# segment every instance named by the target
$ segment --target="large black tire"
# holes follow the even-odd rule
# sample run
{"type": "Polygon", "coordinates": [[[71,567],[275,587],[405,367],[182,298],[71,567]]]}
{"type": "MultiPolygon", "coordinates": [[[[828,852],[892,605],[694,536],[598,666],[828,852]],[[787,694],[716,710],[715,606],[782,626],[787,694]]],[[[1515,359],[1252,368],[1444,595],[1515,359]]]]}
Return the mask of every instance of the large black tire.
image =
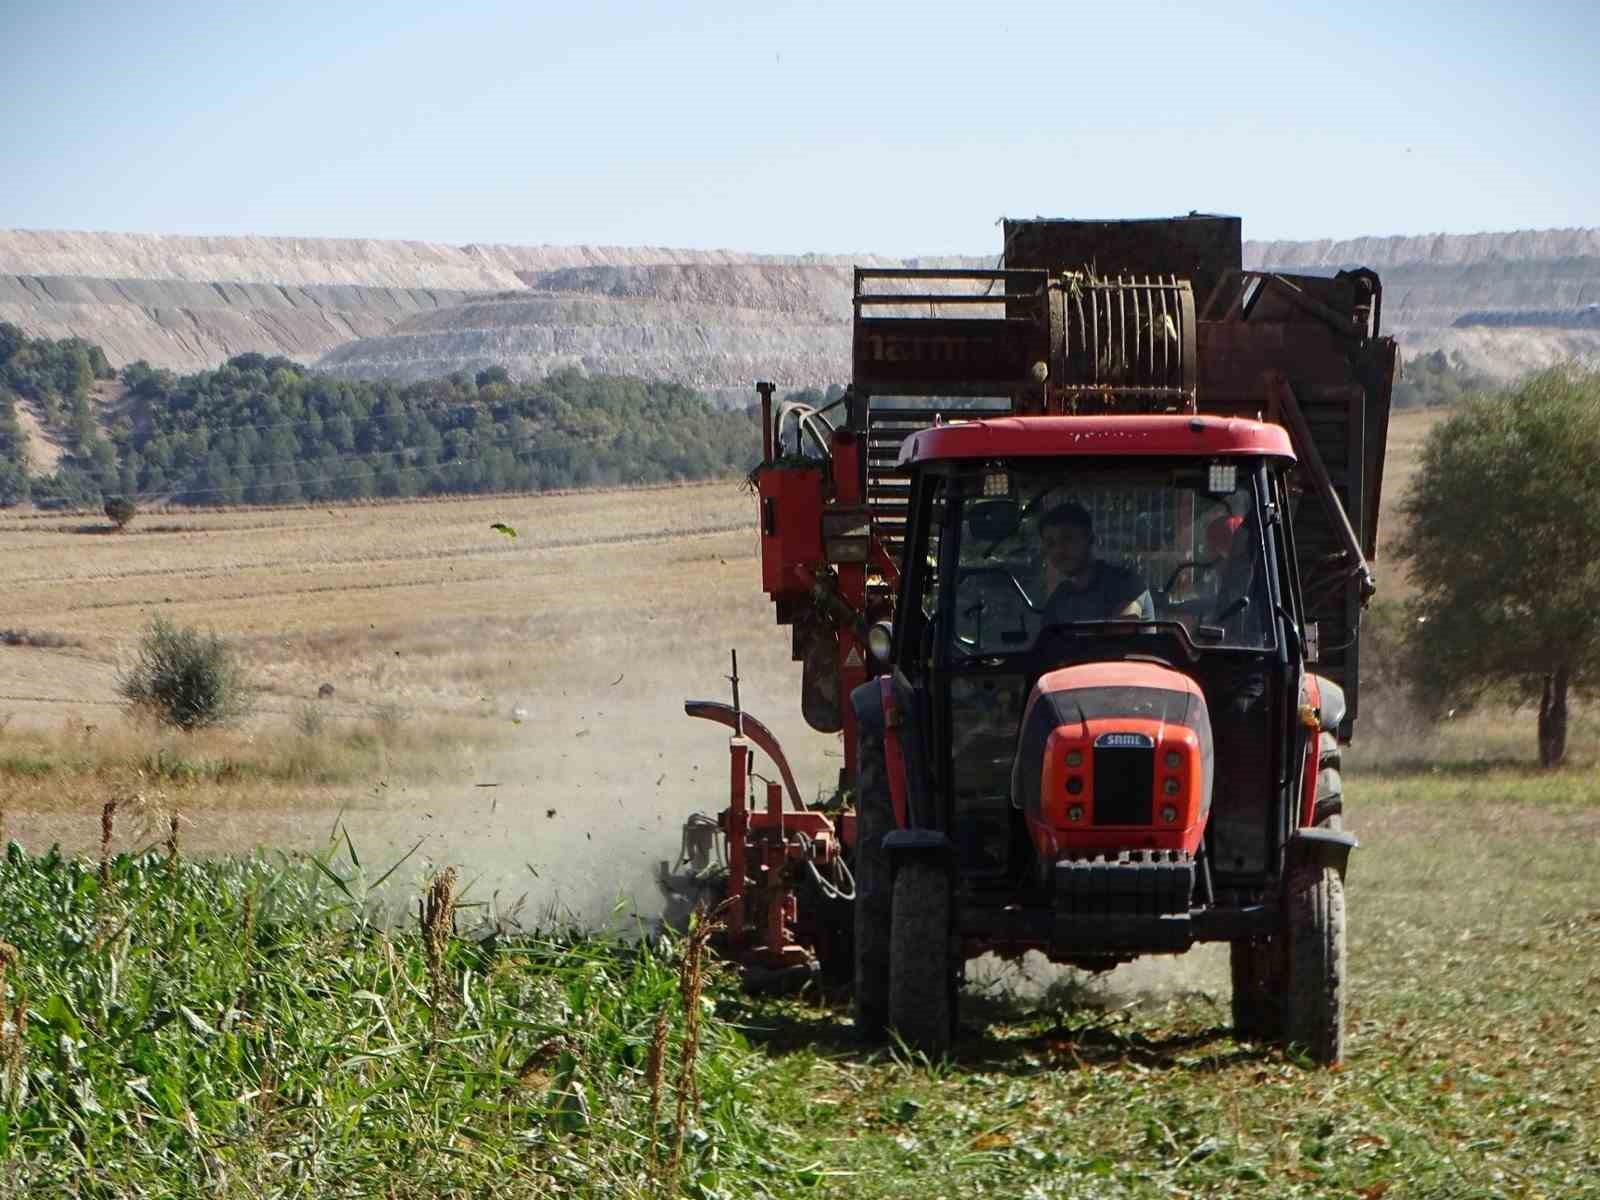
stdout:
{"type": "Polygon", "coordinates": [[[1304,864],[1291,871],[1285,887],[1285,940],[1284,1041],[1302,1047],[1313,1062],[1330,1066],[1343,1060],[1345,1032],[1346,925],[1343,878],[1335,868],[1304,864]]]}
{"type": "Polygon", "coordinates": [[[935,1058],[948,1053],[955,1028],[955,994],[951,944],[951,904],[949,872],[945,864],[936,858],[919,856],[902,861],[894,872],[889,992],[889,1024],[909,1047],[935,1058]]]}
{"type": "MultiPolygon", "coordinates": [[[[1344,1059],[1344,975],[1347,971],[1344,944],[1344,876],[1332,868],[1306,865],[1292,869],[1283,887],[1283,1041],[1303,1047],[1311,1061],[1328,1067],[1344,1059]]],[[[1317,741],[1317,810],[1313,822],[1324,829],[1344,829],[1344,782],[1338,738],[1327,732],[1317,741]]]]}
{"type": "MultiPolygon", "coordinates": [[[[1315,1063],[1328,1066],[1343,1061],[1345,1033],[1346,921],[1343,875],[1334,868],[1304,865],[1290,872],[1284,891],[1284,943],[1283,1038],[1287,1044],[1301,1046],[1315,1063]]],[[[1321,828],[1343,830],[1341,752],[1334,735],[1324,732],[1319,738],[1319,768],[1314,823],[1321,828]]]]}
{"type": "MultiPolygon", "coordinates": [[[[1234,1033],[1242,1039],[1284,1040],[1312,1047],[1312,1056],[1319,1062],[1337,1062],[1343,1051],[1344,913],[1342,879],[1338,880],[1336,945],[1327,945],[1318,962],[1311,961],[1310,946],[1321,927],[1324,939],[1334,936],[1327,928],[1327,916],[1335,903],[1330,897],[1309,895],[1322,884],[1305,876],[1285,882],[1283,932],[1273,938],[1230,944],[1234,1033]],[[1322,980],[1320,987],[1331,990],[1332,1000],[1316,1001],[1307,979],[1314,975],[1322,980]],[[1303,935],[1297,940],[1290,935],[1289,924],[1298,920],[1303,935]],[[1289,958],[1297,952],[1303,956],[1297,967],[1289,958]],[[1318,1057],[1318,1046],[1336,1058],[1318,1057]],[[1297,996],[1293,982],[1298,979],[1301,990],[1297,996]]],[[[1342,830],[1342,752],[1334,734],[1323,732],[1318,738],[1318,778],[1314,823],[1323,828],[1342,830]]]]}
{"type": "Polygon", "coordinates": [[[1281,1033],[1282,1019],[1280,955],[1281,939],[1254,940],[1230,943],[1230,962],[1232,981],[1231,1010],[1235,1036],[1242,1040],[1276,1040],[1281,1033]]]}
{"type": "Polygon", "coordinates": [[[1326,828],[1339,828],[1343,825],[1331,822],[1330,818],[1342,818],[1342,752],[1334,735],[1325,731],[1319,738],[1319,766],[1316,802],[1313,823],[1326,828]]]}
{"type": "Polygon", "coordinates": [[[863,729],[858,742],[857,807],[857,833],[853,867],[856,890],[853,937],[854,982],[853,1007],[857,1035],[871,1041],[883,1038],[888,1020],[892,893],[892,867],[882,849],[882,840],[894,826],[881,735],[863,729]]]}

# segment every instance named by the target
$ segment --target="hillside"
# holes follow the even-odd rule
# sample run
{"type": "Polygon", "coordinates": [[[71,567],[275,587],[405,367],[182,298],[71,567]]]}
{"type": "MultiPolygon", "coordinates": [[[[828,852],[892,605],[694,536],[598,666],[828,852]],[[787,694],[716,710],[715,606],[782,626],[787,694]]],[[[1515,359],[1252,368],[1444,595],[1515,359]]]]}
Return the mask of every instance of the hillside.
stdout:
{"type": "Polygon", "coordinates": [[[278,503],[482,492],[533,491],[622,483],[659,483],[739,474],[748,469],[760,436],[749,410],[714,406],[683,384],[563,370],[532,381],[515,382],[503,367],[414,383],[352,381],[309,370],[284,357],[238,355],[218,369],[182,376],[135,363],[115,373],[98,347],[78,340],[29,339],[10,323],[0,322],[0,505],[99,506],[111,495],[190,504],[278,503]]]}
{"type": "MultiPolygon", "coordinates": [[[[841,382],[846,371],[851,265],[900,262],[871,255],[787,256],[650,247],[449,245],[421,242],[0,231],[0,318],[44,338],[80,337],[103,347],[113,366],[140,359],[178,371],[205,369],[244,352],[281,355],[349,377],[419,379],[501,365],[522,378],[563,368],[671,379],[722,396],[743,395],[759,374],[799,384],[841,382]]],[[[1385,276],[1385,321],[1411,356],[1435,350],[1459,353],[1475,368],[1505,376],[1567,357],[1600,355],[1600,325],[1588,314],[1600,300],[1600,229],[1581,229],[1245,244],[1245,264],[1319,273],[1368,264],[1385,276]]]]}

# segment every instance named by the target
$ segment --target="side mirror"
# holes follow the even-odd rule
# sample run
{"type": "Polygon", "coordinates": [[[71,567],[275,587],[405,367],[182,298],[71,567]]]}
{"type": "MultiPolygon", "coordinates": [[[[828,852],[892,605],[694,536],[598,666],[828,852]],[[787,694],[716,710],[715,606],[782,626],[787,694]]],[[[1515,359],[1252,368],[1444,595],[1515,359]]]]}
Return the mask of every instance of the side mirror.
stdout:
{"type": "Polygon", "coordinates": [[[1020,508],[1015,500],[1007,497],[988,497],[972,501],[967,507],[967,526],[975,536],[987,542],[997,542],[1015,533],[1020,526],[1020,508]]]}

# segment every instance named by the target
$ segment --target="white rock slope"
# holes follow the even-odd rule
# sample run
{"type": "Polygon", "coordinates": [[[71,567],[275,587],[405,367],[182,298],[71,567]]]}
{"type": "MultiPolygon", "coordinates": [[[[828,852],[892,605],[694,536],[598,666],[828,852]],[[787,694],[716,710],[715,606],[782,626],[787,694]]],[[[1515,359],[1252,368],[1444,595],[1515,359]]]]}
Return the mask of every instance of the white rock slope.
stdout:
{"type": "MultiPolygon", "coordinates": [[[[850,266],[894,262],[877,256],[782,256],[644,247],[448,245],[366,239],[306,239],[0,231],[0,317],[42,337],[78,336],[99,342],[115,364],[140,359],[179,370],[199,369],[245,351],[281,354],[349,375],[415,378],[498,363],[529,377],[563,366],[668,377],[721,393],[742,394],[759,374],[794,382],[835,382],[847,372],[850,266]]],[[[1503,374],[1568,356],[1600,354],[1600,327],[1583,316],[1600,298],[1600,230],[1582,229],[1246,244],[1246,264],[1321,273],[1356,264],[1374,266],[1385,280],[1385,322],[1410,353],[1438,348],[1462,352],[1477,365],[1503,374]]]]}

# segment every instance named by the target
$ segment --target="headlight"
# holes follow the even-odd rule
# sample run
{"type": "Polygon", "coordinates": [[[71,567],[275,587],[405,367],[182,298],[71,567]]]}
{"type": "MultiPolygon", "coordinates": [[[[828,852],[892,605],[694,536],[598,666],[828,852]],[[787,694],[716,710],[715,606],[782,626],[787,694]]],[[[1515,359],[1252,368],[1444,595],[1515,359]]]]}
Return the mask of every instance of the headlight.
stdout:
{"type": "Polygon", "coordinates": [[[876,623],[869,628],[867,635],[868,648],[873,657],[880,662],[887,663],[892,649],[892,625],[885,621],[876,623]]]}

